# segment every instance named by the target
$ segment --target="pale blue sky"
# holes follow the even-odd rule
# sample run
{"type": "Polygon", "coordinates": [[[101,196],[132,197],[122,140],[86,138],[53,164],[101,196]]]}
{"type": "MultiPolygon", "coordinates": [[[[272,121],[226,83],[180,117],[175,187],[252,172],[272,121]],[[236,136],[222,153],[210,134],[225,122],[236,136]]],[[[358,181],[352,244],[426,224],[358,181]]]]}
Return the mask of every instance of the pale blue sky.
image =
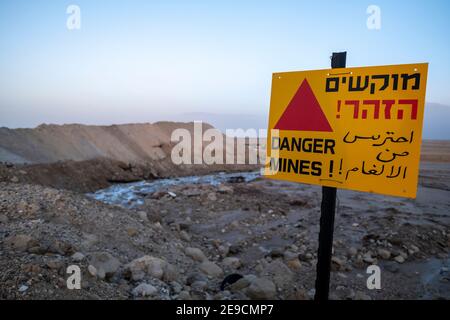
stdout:
{"type": "Polygon", "coordinates": [[[101,124],[156,121],[174,114],[200,112],[266,115],[269,107],[271,76],[272,72],[322,68],[328,68],[330,52],[348,50],[348,66],[354,66],[430,62],[427,101],[450,105],[450,40],[450,1],[262,1],[201,1],[75,0],[71,1],[49,0],[1,0],[0,5],[0,126],[27,127],[43,123],[80,123],[101,124]],[[66,7],[76,3],[81,9],[81,30],[69,31],[66,27],[66,7]],[[373,3],[381,8],[381,30],[377,31],[366,29],[367,7],[373,3]]]}

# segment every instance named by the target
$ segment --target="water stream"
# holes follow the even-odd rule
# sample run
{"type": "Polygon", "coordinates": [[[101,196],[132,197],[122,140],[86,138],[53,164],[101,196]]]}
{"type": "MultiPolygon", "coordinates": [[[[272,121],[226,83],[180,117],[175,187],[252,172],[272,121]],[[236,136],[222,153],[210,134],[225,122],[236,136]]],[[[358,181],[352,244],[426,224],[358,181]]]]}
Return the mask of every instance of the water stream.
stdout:
{"type": "Polygon", "coordinates": [[[110,204],[118,205],[129,208],[133,208],[143,204],[145,196],[158,191],[163,187],[187,184],[204,184],[217,185],[228,182],[248,182],[260,177],[259,171],[254,171],[252,172],[220,173],[198,176],[191,176],[172,178],[161,179],[150,181],[143,181],[121,184],[116,184],[108,188],[99,190],[93,193],[89,193],[88,196],[97,200],[110,204]]]}

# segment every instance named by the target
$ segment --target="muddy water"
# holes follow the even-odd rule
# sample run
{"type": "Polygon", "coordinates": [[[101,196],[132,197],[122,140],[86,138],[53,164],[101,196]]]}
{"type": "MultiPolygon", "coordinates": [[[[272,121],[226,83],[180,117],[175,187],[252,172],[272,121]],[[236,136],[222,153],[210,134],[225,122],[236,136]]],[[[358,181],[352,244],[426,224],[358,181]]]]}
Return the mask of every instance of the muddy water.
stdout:
{"type": "Polygon", "coordinates": [[[173,186],[187,184],[203,184],[218,185],[223,183],[235,181],[244,182],[250,182],[261,176],[258,170],[252,172],[224,173],[220,173],[201,176],[192,176],[172,178],[162,179],[151,181],[142,181],[133,183],[117,184],[105,189],[99,190],[94,193],[87,194],[88,196],[97,200],[110,204],[118,205],[129,208],[133,208],[143,204],[145,196],[158,191],[162,188],[169,186],[173,186]]]}
{"type": "Polygon", "coordinates": [[[418,277],[421,287],[421,299],[449,299],[450,281],[450,274],[449,270],[450,266],[450,258],[442,259],[431,258],[424,261],[411,262],[400,266],[399,272],[409,275],[413,277],[418,277]]]}

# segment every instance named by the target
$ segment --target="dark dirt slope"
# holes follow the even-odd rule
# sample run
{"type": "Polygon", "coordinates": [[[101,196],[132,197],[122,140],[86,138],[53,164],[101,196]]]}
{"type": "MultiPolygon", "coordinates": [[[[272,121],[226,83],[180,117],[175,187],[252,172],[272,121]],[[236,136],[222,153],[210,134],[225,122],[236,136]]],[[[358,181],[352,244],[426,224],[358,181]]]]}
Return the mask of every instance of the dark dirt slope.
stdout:
{"type": "Polygon", "coordinates": [[[145,164],[133,164],[105,158],[98,158],[96,159],[81,161],[64,161],[48,164],[16,165],[10,165],[0,164],[0,182],[12,182],[42,185],[59,189],[64,189],[84,193],[91,192],[108,187],[114,183],[125,183],[143,180],[149,180],[176,176],[199,175],[220,171],[227,172],[243,170],[253,170],[256,166],[246,165],[232,165],[228,166],[216,165],[212,166],[202,165],[182,165],[178,166],[173,164],[169,161],[158,161],[152,160],[145,164]]]}

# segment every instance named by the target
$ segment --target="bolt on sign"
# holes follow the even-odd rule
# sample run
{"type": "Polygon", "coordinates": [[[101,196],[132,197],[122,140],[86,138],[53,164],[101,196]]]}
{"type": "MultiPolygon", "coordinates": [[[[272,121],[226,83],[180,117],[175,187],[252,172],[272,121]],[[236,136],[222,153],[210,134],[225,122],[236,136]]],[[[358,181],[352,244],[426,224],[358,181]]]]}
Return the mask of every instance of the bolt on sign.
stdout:
{"type": "Polygon", "coordinates": [[[333,69],[324,70],[278,73],[273,74],[265,173],[266,177],[276,179],[412,198],[416,198],[428,64],[416,64],[333,69]]]}

